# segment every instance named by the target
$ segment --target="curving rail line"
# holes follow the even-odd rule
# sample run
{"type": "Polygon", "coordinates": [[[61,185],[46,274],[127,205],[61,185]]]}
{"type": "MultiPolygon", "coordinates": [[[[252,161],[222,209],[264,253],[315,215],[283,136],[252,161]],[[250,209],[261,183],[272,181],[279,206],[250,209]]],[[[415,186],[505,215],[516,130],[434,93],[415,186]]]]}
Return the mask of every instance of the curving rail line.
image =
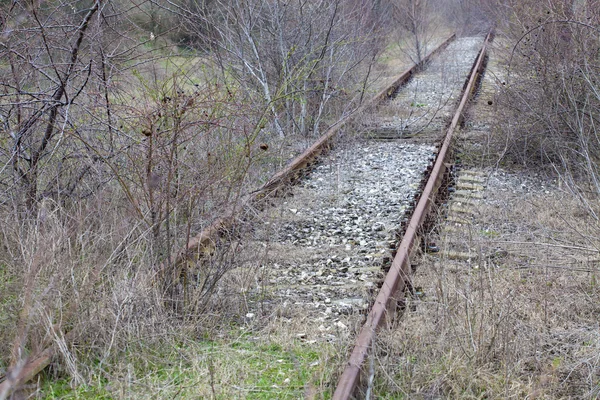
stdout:
{"type": "Polygon", "coordinates": [[[488,46],[493,38],[493,30],[486,37],[482,47],[463,88],[461,99],[445,137],[428,180],[413,213],[388,273],[360,332],[346,367],[340,378],[332,399],[337,400],[344,400],[353,398],[361,377],[361,370],[376,334],[377,329],[388,319],[388,315],[392,315],[399,300],[403,299],[406,286],[410,278],[410,259],[417,247],[418,233],[438,193],[446,168],[455,131],[463,119],[466,105],[473,95],[479,78],[484,70],[484,62],[488,46]]]}

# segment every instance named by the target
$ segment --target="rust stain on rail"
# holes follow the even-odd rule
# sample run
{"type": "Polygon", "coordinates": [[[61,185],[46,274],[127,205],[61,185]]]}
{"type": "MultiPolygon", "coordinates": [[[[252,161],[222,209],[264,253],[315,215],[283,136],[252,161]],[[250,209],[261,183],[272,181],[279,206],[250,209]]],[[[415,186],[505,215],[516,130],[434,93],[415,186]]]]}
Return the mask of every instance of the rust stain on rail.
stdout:
{"type": "Polygon", "coordinates": [[[410,273],[410,257],[417,240],[417,233],[426,217],[429,210],[434,201],[446,169],[446,163],[455,129],[462,121],[464,108],[474,91],[478,77],[482,73],[487,47],[493,36],[493,31],[486,36],[483,45],[470,72],[468,81],[463,88],[463,94],[456,112],[448,129],[430,176],[415,209],[388,273],[363,326],[356,341],[355,346],[344,371],[340,378],[332,399],[337,400],[346,400],[352,398],[359,382],[362,367],[375,336],[376,331],[386,320],[387,313],[395,306],[397,300],[401,299],[410,273]]]}

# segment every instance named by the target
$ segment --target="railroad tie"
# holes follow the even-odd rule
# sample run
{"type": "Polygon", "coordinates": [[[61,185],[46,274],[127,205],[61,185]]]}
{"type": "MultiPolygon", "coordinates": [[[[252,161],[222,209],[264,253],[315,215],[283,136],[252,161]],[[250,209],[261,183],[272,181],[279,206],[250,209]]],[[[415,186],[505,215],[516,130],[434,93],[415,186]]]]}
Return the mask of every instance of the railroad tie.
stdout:
{"type": "Polygon", "coordinates": [[[461,170],[455,182],[455,190],[452,194],[448,202],[447,215],[442,227],[441,236],[442,247],[439,256],[448,259],[468,260],[475,256],[467,244],[470,230],[474,217],[478,214],[477,207],[480,201],[483,197],[483,192],[485,188],[486,176],[485,172],[477,169],[461,170]]]}

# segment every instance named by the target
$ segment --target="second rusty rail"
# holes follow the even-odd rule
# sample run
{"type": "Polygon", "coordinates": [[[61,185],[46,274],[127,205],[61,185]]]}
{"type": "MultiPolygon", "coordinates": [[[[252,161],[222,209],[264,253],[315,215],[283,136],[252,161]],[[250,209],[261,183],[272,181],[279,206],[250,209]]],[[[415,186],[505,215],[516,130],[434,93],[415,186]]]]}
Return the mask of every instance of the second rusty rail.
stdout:
{"type": "Polygon", "coordinates": [[[464,87],[461,99],[437,156],[432,171],[413,213],[388,273],[360,332],[346,367],[339,380],[332,400],[345,400],[353,398],[355,391],[358,386],[361,374],[361,370],[375,337],[377,329],[384,324],[390,311],[394,310],[398,300],[404,298],[404,292],[410,276],[410,259],[417,242],[418,233],[435,199],[441,184],[446,168],[455,131],[463,119],[466,105],[471,98],[476,88],[476,83],[484,69],[484,62],[488,46],[493,37],[493,30],[487,36],[472,68],[464,87]]]}

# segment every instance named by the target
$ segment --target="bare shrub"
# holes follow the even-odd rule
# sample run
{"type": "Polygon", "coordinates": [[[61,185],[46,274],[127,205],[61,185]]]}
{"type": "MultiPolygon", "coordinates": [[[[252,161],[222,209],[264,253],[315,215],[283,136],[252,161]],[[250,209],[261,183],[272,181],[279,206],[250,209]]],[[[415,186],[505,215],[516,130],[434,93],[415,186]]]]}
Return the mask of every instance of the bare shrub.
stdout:
{"type": "Polygon", "coordinates": [[[410,38],[407,44],[399,46],[409,56],[414,63],[420,63],[427,52],[428,47],[436,34],[436,29],[439,28],[439,16],[434,10],[433,4],[426,0],[398,0],[393,2],[393,18],[398,27],[397,33],[401,39],[410,38]]]}
{"type": "Polygon", "coordinates": [[[0,112],[5,138],[1,143],[0,198],[3,244],[0,256],[2,283],[2,315],[2,368],[14,368],[54,343],[60,351],[67,372],[77,384],[83,382],[80,357],[91,362],[108,360],[124,348],[130,339],[170,333],[172,327],[183,325],[182,315],[199,321],[219,278],[235,263],[215,252],[205,259],[188,262],[178,276],[171,270],[168,281],[157,279],[157,265],[187,244],[191,236],[237,202],[248,181],[249,170],[264,152],[256,142],[262,113],[238,87],[228,85],[210,72],[215,64],[194,58],[203,75],[188,70],[190,63],[179,61],[171,70],[164,64],[174,49],[145,36],[138,42],[139,29],[129,23],[130,12],[119,4],[96,2],[80,11],[67,2],[51,2],[40,8],[15,3],[2,5],[2,55],[0,112]],[[176,316],[165,305],[184,301],[187,307],[176,306],[176,316]],[[177,287],[185,276],[184,295],[177,287]]]}
{"type": "Polygon", "coordinates": [[[209,42],[224,72],[236,80],[239,86],[253,91],[253,97],[269,110],[269,129],[282,138],[288,134],[318,135],[322,128],[335,122],[344,111],[362,101],[365,88],[365,71],[375,60],[381,48],[377,25],[379,14],[377,6],[351,1],[284,3],[257,0],[249,2],[218,2],[207,8],[190,7],[187,3],[175,9],[188,24],[188,31],[202,43],[209,42]]]}
{"type": "Polygon", "coordinates": [[[503,83],[503,89],[498,96],[498,107],[501,114],[498,127],[506,139],[504,155],[520,164],[549,164],[565,175],[565,180],[572,182],[571,176],[588,179],[597,193],[597,162],[600,148],[597,138],[597,121],[600,105],[597,56],[600,46],[597,39],[599,18],[598,3],[594,1],[569,4],[561,1],[551,1],[541,5],[537,2],[505,2],[506,22],[502,27],[507,53],[507,78],[503,83]]]}

